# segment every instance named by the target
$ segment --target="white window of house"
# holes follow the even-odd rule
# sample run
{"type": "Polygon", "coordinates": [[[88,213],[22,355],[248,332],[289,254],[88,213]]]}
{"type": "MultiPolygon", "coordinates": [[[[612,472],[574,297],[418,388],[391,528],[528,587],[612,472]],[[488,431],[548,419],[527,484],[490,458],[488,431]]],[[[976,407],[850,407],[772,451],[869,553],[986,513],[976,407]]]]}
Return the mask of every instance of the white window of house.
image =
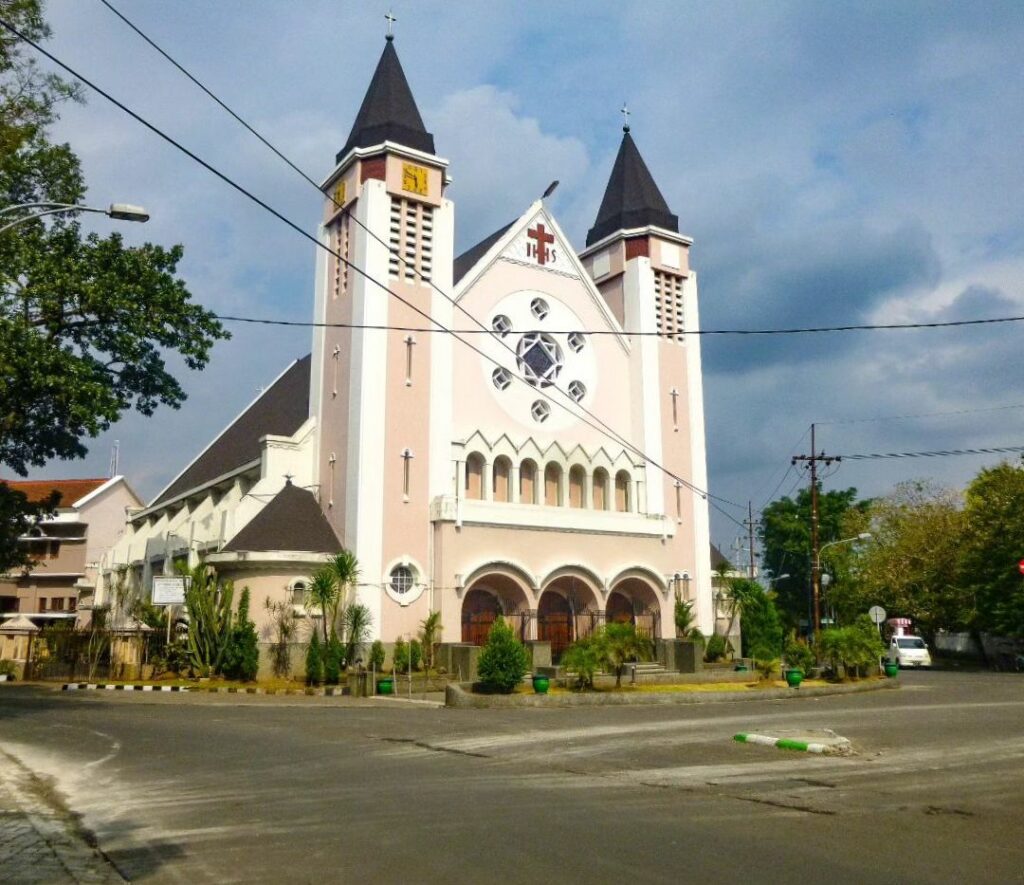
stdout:
{"type": "Polygon", "coordinates": [[[531,302],[531,311],[537,319],[542,320],[546,318],[550,311],[549,305],[547,303],[544,299],[538,297],[533,299],[531,302]]]}
{"type": "Polygon", "coordinates": [[[492,322],[492,328],[504,338],[512,329],[512,323],[508,316],[500,314],[495,316],[492,322]]]}
{"type": "Polygon", "coordinates": [[[403,565],[399,565],[392,569],[390,575],[390,583],[392,591],[399,596],[404,596],[412,590],[415,582],[413,572],[410,567],[403,565]]]}

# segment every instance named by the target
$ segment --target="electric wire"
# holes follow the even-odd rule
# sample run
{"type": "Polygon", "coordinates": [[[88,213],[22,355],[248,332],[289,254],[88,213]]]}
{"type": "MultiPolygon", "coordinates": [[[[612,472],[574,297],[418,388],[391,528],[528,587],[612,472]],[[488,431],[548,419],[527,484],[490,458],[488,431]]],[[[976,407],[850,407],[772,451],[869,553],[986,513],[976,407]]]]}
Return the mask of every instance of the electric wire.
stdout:
{"type": "MultiPolygon", "coordinates": [[[[334,250],[247,189],[209,163],[34,41],[5,20],[0,19],[2,26],[73,77],[79,80],[149,130],[273,216],[319,248],[330,254],[369,282],[379,287],[444,332],[452,335],[456,340],[499,368],[504,368],[495,359],[464,339],[454,330],[450,329],[334,250]]],[[[670,478],[681,483],[706,500],[720,500],[736,508],[740,505],[699,488],[663,466],[595,417],[603,429],[562,403],[553,398],[540,388],[535,388],[525,379],[513,373],[512,377],[531,387],[537,394],[599,432],[606,435],[664,473],[670,478]]],[[[313,325],[306,323],[289,323],[289,325],[313,325]]],[[[591,413],[579,405],[582,412],[591,413]]]]}
{"type": "Polygon", "coordinates": [[[851,419],[839,419],[831,421],[824,421],[814,422],[819,426],[826,426],[878,422],[952,416],[993,412],[1020,409],[1024,408],[1024,403],[1018,403],[999,406],[925,413],[880,416],[851,419]]]}
{"type": "Polygon", "coordinates": [[[916,458],[932,458],[956,456],[1015,453],[1024,452],[1024,446],[1006,446],[1002,447],[985,447],[961,449],[928,451],[855,454],[840,456],[843,461],[893,459],[916,458]]]}

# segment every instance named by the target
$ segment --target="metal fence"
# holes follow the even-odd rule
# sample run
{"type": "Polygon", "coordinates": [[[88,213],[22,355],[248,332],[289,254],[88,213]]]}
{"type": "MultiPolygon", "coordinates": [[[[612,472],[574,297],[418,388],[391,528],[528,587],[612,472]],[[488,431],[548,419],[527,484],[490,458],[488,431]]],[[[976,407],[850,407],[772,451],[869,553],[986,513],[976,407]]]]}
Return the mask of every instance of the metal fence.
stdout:
{"type": "Polygon", "coordinates": [[[102,679],[139,679],[158,675],[165,670],[166,638],[162,631],[77,630],[53,626],[45,628],[31,638],[24,664],[24,678],[34,680],[51,680],[68,681],[102,679]]]}

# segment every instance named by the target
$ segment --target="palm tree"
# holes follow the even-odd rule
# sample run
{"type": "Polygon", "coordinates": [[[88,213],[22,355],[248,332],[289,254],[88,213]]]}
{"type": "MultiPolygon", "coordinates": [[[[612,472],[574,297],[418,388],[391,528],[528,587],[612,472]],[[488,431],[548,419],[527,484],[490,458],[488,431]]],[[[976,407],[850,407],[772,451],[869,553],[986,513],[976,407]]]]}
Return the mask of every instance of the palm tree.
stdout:
{"type": "Polygon", "coordinates": [[[600,647],[604,662],[616,671],[616,688],[621,687],[621,679],[626,663],[630,661],[648,659],[650,655],[650,643],[636,632],[635,625],[626,623],[607,623],[600,636],[600,647]]]}
{"type": "Polygon", "coordinates": [[[430,611],[428,615],[421,623],[421,636],[427,660],[427,670],[431,669],[434,665],[434,647],[438,640],[441,632],[441,628],[440,619],[441,615],[440,611],[430,611]]]}
{"type": "Polygon", "coordinates": [[[323,640],[325,648],[329,641],[328,625],[330,621],[331,633],[335,634],[335,626],[339,601],[339,588],[334,575],[327,565],[312,575],[309,582],[306,595],[306,604],[308,608],[318,608],[321,614],[323,630],[323,640]]]}
{"type": "Polygon", "coordinates": [[[343,549],[328,563],[327,568],[333,576],[338,588],[339,597],[338,606],[343,609],[347,608],[349,604],[349,591],[356,587],[359,575],[358,561],[355,555],[350,551],[343,549]]]}
{"type": "Polygon", "coordinates": [[[362,604],[354,603],[345,607],[342,620],[346,641],[346,661],[349,666],[353,666],[356,646],[368,640],[372,624],[372,618],[369,608],[362,604]]]}

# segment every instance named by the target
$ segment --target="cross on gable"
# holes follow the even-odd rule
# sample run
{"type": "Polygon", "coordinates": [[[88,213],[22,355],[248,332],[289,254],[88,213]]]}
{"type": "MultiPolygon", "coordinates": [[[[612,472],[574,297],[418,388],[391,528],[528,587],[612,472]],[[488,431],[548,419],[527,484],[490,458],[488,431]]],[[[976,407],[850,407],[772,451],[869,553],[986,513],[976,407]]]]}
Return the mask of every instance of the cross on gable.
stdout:
{"type": "Polygon", "coordinates": [[[555,261],[555,250],[548,247],[556,241],[554,235],[547,231],[542,223],[538,223],[535,228],[527,230],[527,237],[534,242],[527,242],[527,255],[536,259],[539,265],[544,265],[549,261],[555,261]]]}

